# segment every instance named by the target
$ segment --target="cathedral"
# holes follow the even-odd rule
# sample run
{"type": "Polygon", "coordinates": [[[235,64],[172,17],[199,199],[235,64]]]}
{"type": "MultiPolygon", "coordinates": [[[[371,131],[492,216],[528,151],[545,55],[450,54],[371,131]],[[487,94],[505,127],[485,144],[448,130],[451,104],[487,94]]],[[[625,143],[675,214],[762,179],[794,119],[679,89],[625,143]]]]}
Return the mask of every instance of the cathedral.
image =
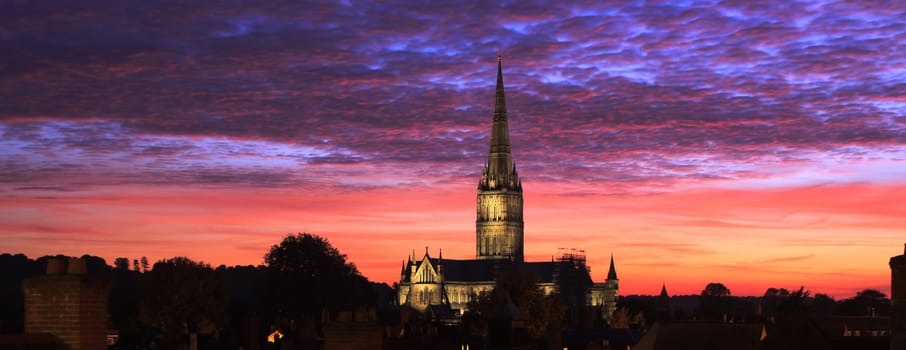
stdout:
{"type": "Polygon", "coordinates": [[[511,154],[501,60],[498,56],[496,91],[489,154],[477,187],[476,258],[463,260],[445,259],[440,251],[436,257],[431,257],[428,251],[420,258],[413,253],[402,266],[398,294],[399,303],[420,311],[434,305],[446,305],[460,313],[466,311],[469,302],[480,294],[492,290],[501,271],[514,268],[534,274],[545,294],[559,293],[570,306],[588,306],[598,308],[604,317],[609,318],[615,308],[618,292],[618,281],[612,255],[605,283],[594,283],[585,261],[585,252],[572,250],[548,262],[524,262],[524,231],[522,185],[511,154]]]}

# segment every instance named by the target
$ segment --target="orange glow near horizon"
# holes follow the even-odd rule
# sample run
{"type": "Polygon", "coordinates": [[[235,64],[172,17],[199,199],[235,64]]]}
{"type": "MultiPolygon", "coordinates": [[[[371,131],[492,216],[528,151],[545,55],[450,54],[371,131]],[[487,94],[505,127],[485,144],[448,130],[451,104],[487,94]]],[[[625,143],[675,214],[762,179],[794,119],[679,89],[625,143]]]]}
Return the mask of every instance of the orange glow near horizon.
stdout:
{"type": "MultiPolygon", "coordinates": [[[[594,281],[603,281],[610,255],[614,255],[623,294],[656,294],[664,282],[671,294],[696,294],[709,282],[723,282],[737,295],[760,295],[769,287],[794,289],[800,287],[844,299],[867,287],[889,292],[888,257],[899,254],[906,214],[899,204],[906,198],[906,185],[886,186],[863,184],[751,190],[713,187],[633,196],[596,196],[562,195],[555,184],[526,184],[526,260],[550,260],[560,248],[577,248],[586,252],[594,281]]],[[[98,255],[110,262],[120,255],[132,259],[146,256],[152,261],[175,256],[185,256],[217,265],[259,265],[268,248],[290,233],[307,232],[327,237],[369,279],[390,284],[399,280],[400,263],[414,252],[419,258],[428,246],[432,257],[442,248],[446,259],[469,259],[474,257],[474,191],[471,186],[452,185],[404,193],[392,188],[336,194],[274,190],[211,191],[168,187],[131,187],[123,191],[95,191],[88,194],[58,194],[52,198],[36,196],[2,204],[3,211],[16,213],[0,224],[3,232],[22,232],[6,237],[5,250],[35,258],[49,254],[98,255]]]]}

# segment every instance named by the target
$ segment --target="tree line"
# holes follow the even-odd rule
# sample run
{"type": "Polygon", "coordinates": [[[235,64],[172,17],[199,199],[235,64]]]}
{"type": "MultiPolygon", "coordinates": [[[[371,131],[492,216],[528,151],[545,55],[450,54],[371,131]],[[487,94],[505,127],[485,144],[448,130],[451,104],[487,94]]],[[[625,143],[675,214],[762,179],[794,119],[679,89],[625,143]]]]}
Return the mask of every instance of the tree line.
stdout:
{"type": "MultiPolygon", "coordinates": [[[[101,258],[84,254],[88,274],[109,279],[111,283],[108,305],[112,328],[119,331],[121,348],[178,348],[184,346],[190,334],[200,334],[200,348],[238,348],[250,342],[263,342],[264,336],[275,330],[285,331],[285,342],[303,348],[305,343],[314,341],[310,335],[320,333],[321,321],[332,318],[334,312],[376,307],[382,323],[400,324],[400,311],[395,305],[395,290],[385,284],[372,283],[340,252],[324,238],[306,233],[287,235],[265,253],[260,265],[214,267],[207,263],[180,256],[159,260],[152,265],[145,259],[116,258],[112,267],[101,258]]],[[[836,300],[825,294],[814,294],[804,289],[768,288],[761,297],[736,297],[721,283],[708,283],[698,296],[622,296],[609,324],[569,308],[558,295],[546,295],[539,290],[535,276],[514,270],[503,275],[490,293],[481,295],[469,305],[470,311],[462,316],[461,338],[467,339],[487,334],[487,316],[512,305],[527,316],[525,339],[549,339],[551,347],[558,344],[559,332],[567,326],[597,321],[593,327],[644,328],[661,319],[718,320],[732,322],[767,321],[792,315],[825,316],[829,315],[868,316],[889,314],[890,300],[880,291],[867,289],[848,299],[836,300]]],[[[32,260],[21,254],[1,254],[0,259],[0,333],[23,333],[24,306],[21,284],[24,279],[42,275],[50,255],[32,260]]]]}
{"type": "Polygon", "coordinates": [[[793,315],[806,317],[855,316],[876,317],[889,315],[891,306],[890,299],[881,291],[874,289],[865,289],[848,298],[837,300],[824,293],[813,293],[801,286],[795,289],[768,287],[761,296],[732,296],[730,289],[721,283],[708,283],[698,295],[660,296],[645,296],[641,295],[621,296],[612,326],[627,328],[649,326],[658,320],[705,320],[735,322],[744,322],[771,321],[793,315]]]}
{"type": "MultiPolygon", "coordinates": [[[[273,245],[263,257],[263,264],[255,266],[212,266],[208,263],[180,256],[159,260],[151,266],[145,257],[131,261],[118,257],[110,267],[103,258],[87,255],[80,257],[86,261],[88,274],[109,279],[111,288],[108,302],[112,328],[120,331],[120,341],[122,346],[175,348],[186,344],[188,334],[201,334],[199,341],[205,343],[204,348],[238,348],[249,334],[258,334],[260,339],[275,329],[292,329],[307,322],[315,324],[327,313],[373,306],[387,302],[389,286],[371,283],[351,262],[324,238],[306,233],[287,235],[279,244],[273,245]],[[379,293],[386,300],[378,300],[379,293]]],[[[21,254],[1,254],[0,259],[0,333],[23,333],[24,299],[21,286],[24,279],[43,275],[49,258],[69,258],[61,255],[41,257],[33,260],[21,254]]]]}

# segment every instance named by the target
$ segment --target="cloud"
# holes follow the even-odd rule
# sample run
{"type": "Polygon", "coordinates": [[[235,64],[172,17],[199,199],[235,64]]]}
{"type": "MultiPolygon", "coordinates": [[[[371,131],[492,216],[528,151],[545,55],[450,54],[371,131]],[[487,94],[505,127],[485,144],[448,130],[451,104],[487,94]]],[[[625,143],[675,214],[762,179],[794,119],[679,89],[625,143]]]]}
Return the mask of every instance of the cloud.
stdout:
{"type": "MultiPolygon", "coordinates": [[[[388,189],[407,191],[441,188],[473,188],[487,151],[497,54],[502,54],[514,156],[526,185],[551,186],[575,198],[630,198],[703,188],[769,189],[858,184],[899,185],[906,140],[906,61],[898,51],[906,32],[901,6],[865,1],[825,3],[732,1],[679,3],[493,3],[464,1],[425,5],[388,1],[378,3],[282,2],[229,6],[196,3],[72,2],[24,3],[0,14],[0,192],[6,195],[56,197],[96,191],[118,191],[149,184],[211,189],[286,189],[324,193],[366,193],[388,189]]],[[[733,227],[739,222],[695,217],[686,226],[733,227]]]]}

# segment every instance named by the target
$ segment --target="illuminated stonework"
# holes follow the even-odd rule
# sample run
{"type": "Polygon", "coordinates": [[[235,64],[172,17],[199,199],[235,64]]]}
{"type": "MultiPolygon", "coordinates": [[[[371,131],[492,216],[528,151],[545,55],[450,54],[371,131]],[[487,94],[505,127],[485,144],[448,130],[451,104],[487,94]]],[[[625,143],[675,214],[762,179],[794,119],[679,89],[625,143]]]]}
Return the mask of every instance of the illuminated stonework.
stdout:
{"type": "Polygon", "coordinates": [[[598,307],[601,314],[604,318],[609,320],[611,316],[616,309],[618,298],[619,280],[616,271],[613,256],[611,256],[608,274],[604,283],[594,283],[592,287],[589,291],[589,295],[587,299],[588,305],[598,307]]]}
{"type": "Polygon", "coordinates": [[[420,312],[437,306],[448,307],[455,311],[463,312],[476,297],[493,289],[497,278],[504,271],[516,270],[534,275],[537,279],[539,288],[546,294],[558,293],[569,306],[588,306],[607,320],[612,314],[616,304],[618,292],[618,282],[612,258],[606,281],[602,283],[593,283],[583,254],[565,254],[555,260],[540,262],[524,262],[524,230],[522,184],[511,155],[501,65],[499,60],[493,122],[488,161],[484,167],[478,184],[476,206],[476,258],[465,260],[444,259],[440,253],[436,258],[430,256],[426,248],[425,254],[419,258],[413,253],[402,265],[397,298],[401,305],[406,305],[420,312]]]}
{"type": "Polygon", "coordinates": [[[508,125],[503,82],[501,62],[498,58],[498,69],[493,122],[488,161],[484,168],[478,185],[476,227],[476,259],[503,259],[515,261],[523,261],[524,230],[522,186],[510,152],[508,125]]]}
{"type": "Polygon", "coordinates": [[[408,305],[416,310],[423,311],[430,305],[436,305],[449,304],[452,309],[463,311],[467,309],[467,304],[481,294],[489,292],[494,286],[495,282],[493,274],[482,273],[493,270],[485,268],[479,260],[444,260],[441,255],[437,258],[431,258],[427,251],[420,261],[411,256],[403,268],[398,298],[401,305],[408,305]],[[455,271],[444,271],[444,267],[453,268],[455,271]],[[444,278],[450,278],[449,282],[444,278]]]}

